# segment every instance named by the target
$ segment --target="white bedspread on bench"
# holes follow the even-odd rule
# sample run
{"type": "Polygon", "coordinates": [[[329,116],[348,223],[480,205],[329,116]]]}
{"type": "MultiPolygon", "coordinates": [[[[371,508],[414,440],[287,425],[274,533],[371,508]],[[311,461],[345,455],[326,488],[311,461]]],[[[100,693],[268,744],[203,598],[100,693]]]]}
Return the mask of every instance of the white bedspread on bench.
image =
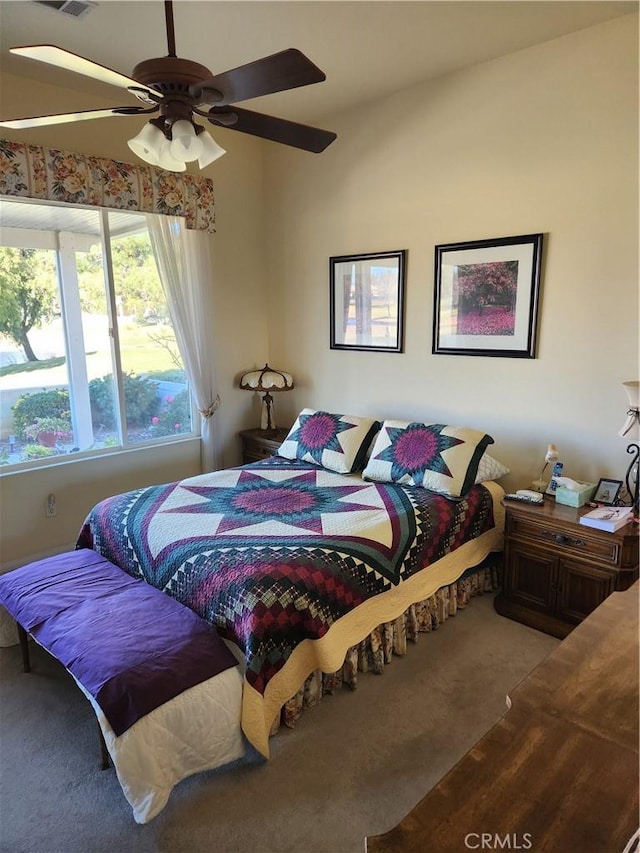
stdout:
{"type": "Polygon", "coordinates": [[[101,709],[81,684],[77,682],[93,706],[122,789],[138,823],[147,823],[164,808],[175,785],[190,775],[219,767],[242,757],[246,751],[240,725],[243,676],[239,667],[233,667],[193,687],[143,717],[117,738],[101,709]]]}

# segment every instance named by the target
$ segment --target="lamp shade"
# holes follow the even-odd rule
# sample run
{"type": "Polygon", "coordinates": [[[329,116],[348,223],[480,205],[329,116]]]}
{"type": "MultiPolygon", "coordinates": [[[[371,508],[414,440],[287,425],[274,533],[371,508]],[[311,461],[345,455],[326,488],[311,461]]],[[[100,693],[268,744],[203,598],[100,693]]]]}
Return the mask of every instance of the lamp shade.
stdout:
{"type": "Polygon", "coordinates": [[[178,120],[173,124],[171,132],[172,138],[169,149],[172,157],[183,162],[188,162],[197,160],[200,156],[202,152],[202,143],[196,133],[194,126],[190,121],[184,120],[178,120]]]}
{"type": "Polygon", "coordinates": [[[626,381],[622,383],[628,399],[628,408],[626,421],[618,434],[622,437],[628,435],[636,426],[636,434],[638,425],[640,422],[640,380],[634,380],[632,381],[626,381]]]}
{"type": "Polygon", "coordinates": [[[640,380],[633,381],[626,381],[622,383],[628,397],[629,407],[637,409],[640,408],[640,380]]]}
{"type": "Polygon", "coordinates": [[[260,370],[254,370],[247,372],[241,376],[239,387],[244,390],[267,392],[274,392],[287,391],[293,389],[294,385],[293,378],[290,373],[271,368],[266,363],[264,368],[260,370]]]}
{"type": "Polygon", "coordinates": [[[226,153],[226,150],[216,143],[207,131],[203,130],[198,135],[198,139],[202,145],[201,155],[198,158],[198,165],[201,169],[206,167],[226,153]]]}
{"type": "Polygon", "coordinates": [[[160,149],[158,161],[158,166],[168,171],[181,172],[186,170],[186,163],[176,159],[171,153],[169,140],[164,139],[160,149]]]}
{"type": "Polygon", "coordinates": [[[545,456],[545,462],[556,461],[559,457],[559,453],[557,448],[555,444],[549,444],[545,456]]]}
{"type": "Polygon", "coordinates": [[[271,368],[266,363],[263,369],[248,371],[241,376],[240,383],[240,389],[259,392],[263,392],[262,413],[262,428],[270,431],[276,427],[273,411],[273,398],[270,393],[291,390],[294,386],[293,378],[289,373],[271,368]]]}
{"type": "Polygon", "coordinates": [[[162,146],[166,141],[164,135],[160,129],[149,121],[136,136],[127,142],[129,148],[140,158],[151,165],[158,166],[160,151],[162,146]]]}

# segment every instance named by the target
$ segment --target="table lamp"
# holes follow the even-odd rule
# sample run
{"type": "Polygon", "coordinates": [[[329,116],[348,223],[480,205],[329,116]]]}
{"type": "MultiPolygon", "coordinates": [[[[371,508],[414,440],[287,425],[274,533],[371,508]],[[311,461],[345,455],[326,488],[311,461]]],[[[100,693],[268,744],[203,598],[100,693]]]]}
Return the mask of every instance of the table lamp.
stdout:
{"type": "Polygon", "coordinates": [[[288,373],[272,368],[265,364],[264,368],[246,372],[241,376],[239,387],[244,390],[263,392],[262,414],[261,429],[272,432],[276,427],[273,405],[274,401],[271,392],[278,392],[291,390],[294,386],[293,377],[288,373]]]}
{"type": "Polygon", "coordinates": [[[638,514],[639,506],[639,469],[640,447],[638,443],[640,418],[640,381],[626,381],[622,383],[628,398],[627,418],[619,434],[622,437],[628,436],[637,440],[628,445],[626,452],[634,455],[626,472],[626,484],[634,510],[634,514],[638,514]]]}
{"type": "Polygon", "coordinates": [[[548,485],[548,481],[544,480],[543,477],[544,473],[550,462],[555,462],[558,460],[559,456],[558,450],[555,444],[549,444],[545,456],[545,461],[538,479],[531,484],[531,489],[537,492],[544,493],[548,485]]]}

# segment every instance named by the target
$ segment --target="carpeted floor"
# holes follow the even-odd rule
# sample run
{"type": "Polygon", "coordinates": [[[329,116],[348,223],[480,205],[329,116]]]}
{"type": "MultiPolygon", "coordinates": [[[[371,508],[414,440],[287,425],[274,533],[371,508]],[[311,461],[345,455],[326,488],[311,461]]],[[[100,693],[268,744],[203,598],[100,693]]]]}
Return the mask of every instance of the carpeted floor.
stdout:
{"type": "Polygon", "coordinates": [[[175,789],[165,810],[147,826],[137,826],[112,770],[99,771],[97,725],[89,705],[66,672],[37,646],[32,652],[33,673],[24,675],[18,646],[0,650],[0,850],[13,853],[79,853],[156,851],[175,853],[362,853],[364,836],[383,832],[395,825],[504,713],[505,695],[559,643],[555,639],[494,614],[491,595],[478,598],[433,634],[422,635],[403,658],[396,658],[381,676],[361,675],[356,692],[345,689],[304,714],[296,730],[282,730],[272,741],[272,757],[268,764],[254,754],[232,767],[191,777],[175,789]]]}

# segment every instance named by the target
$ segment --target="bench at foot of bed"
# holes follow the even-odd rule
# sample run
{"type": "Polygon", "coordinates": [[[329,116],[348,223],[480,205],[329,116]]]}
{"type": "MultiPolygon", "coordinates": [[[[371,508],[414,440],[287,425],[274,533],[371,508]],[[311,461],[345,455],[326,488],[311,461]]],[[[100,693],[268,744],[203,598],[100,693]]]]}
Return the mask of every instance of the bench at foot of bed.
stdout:
{"type": "Polygon", "coordinates": [[[17,622],[25,672],[31,671],[28,643],[28,633],[70,672],[96,712],[101,735],[103,768],[111,757],[124,793],[139,823],[146,823],[164,807],[175,784],[187,776],[237,760],[245,753],[240,726],[242,676],[234,656],[206,621],[164,593],[128,575],[92,550],[82,549],[35,562],[0,577],[0,601],[17,622]]]}

